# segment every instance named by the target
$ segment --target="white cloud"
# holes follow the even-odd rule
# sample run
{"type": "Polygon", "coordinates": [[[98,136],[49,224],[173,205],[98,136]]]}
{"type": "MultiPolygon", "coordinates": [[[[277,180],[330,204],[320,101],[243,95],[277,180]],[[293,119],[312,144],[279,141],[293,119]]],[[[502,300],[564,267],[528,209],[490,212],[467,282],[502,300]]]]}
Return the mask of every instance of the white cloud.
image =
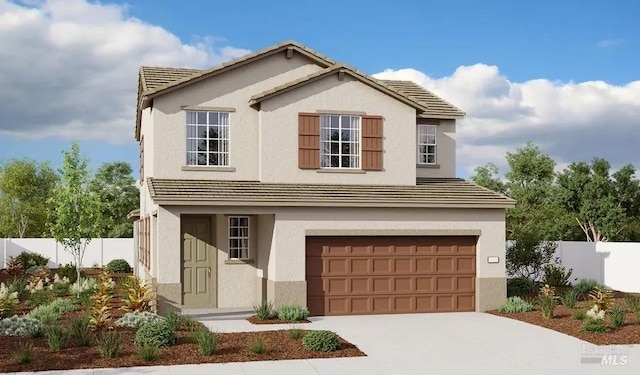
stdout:
{"type": "Polygon", "coordinates": [[[56,0],[15,2],[0,0],[0,88],[0,135],[33,138],[56,137],[66,139],[101,139],[117,143],[129,141],[133,138],[138,66],[145,65],[188,67],[208,67],[245,54],[248,50],[221,45],[220,39],[205,37],[187,44],[165,29],[144,22],[128,15],[126,6],[92,3],[82,0],[56,0]]]}
{"type": "Polygon", "coordinates": [[[597,42],[597,46],[604,49],[617,47],[618,46],[624,43],[626,41],[623,39],[602,39],[597,42]]]}
{"type": "Polygon", "coordinates": [[[640,169],[640,154],[637,150],[640,144],[640,81],[635,81],[622,86],[613,85],[602,81],[575,82],[554,82],[544,79],[539,79],[522,82],[513,82],[499,72],[498,67],[480,64],[469,66],[459,66],[451,76],[434,78],[414,69],[386,70],[374,76],[378,78],[411,80],[431,90],[466,111],[467,117],[459,123],[457,131],[458,167],[471,176],[475,167],[492,161],[504,172],[506,165],[504,158],[506,152],[522,146],[529,140],[539,145],[544,152],[549,153],[560,166],[565,166],[574,161],[589,161],[595,157],[602,157],[610,161],[615,168],[630,162],[640,169]]]}

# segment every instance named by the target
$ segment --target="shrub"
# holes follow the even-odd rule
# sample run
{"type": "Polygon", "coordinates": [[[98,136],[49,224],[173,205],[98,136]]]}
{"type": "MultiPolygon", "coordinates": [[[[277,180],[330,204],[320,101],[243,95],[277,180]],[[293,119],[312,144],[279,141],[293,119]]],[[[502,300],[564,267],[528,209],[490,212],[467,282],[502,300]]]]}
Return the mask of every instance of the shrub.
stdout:
{"type": "Polygon", "coordinates": [[[134,312],[125,313],[121,318],[116,321],[116,326],[132,328],[137,329],[144,324],[155,321],[160,321],[164,320],[164,318],[154,313],[148,312],[140,312],[136,311],[134,312]]]}
{"type": "Polygon", "coordinates": [[[58,325],[51,325],[46,328],[46,332],[47,340],[50,349],[54,351],[58,351],[66,347],[69,337],[67,332],[62,326],[58,325]]]}
{"type": "Polygon", "coordinates": [[[277,315],[278,319],[288,321],[299,321],[306,320],[309,315],[309,311],[305,308],[299,305],[295,304],[283,304],[277,311],[277,315]]]}
{"type": "Polygon", "coordinates": [[[124,291],[124,295],[122,299],[123,304],[122,309],[125,311],[149,311],[150,309],[153,298],[153,294],[151,289],[144,280],[140,279],[133,275],[132,275],[127,278],[123,286],[124,291]]]}
{"type": "Polygon", "coordinates": [[[598,306],[599,305],[594,305],[593,307],[586,312],[586,317],[592,320],[602,320],[603,322],[605,315],[605,310],[601,310],[598,306]]]}
{"type": "Polygon", "coordinates": [[[91,342],[90,327],[89,321],[88,317],[84,316],[80,316],[73,319],[69,327],[69,337],[76,345],[81,346],[89,346],[91,342]]]}
{"type": "Polygon", "coordinates": [[[171,311],[166,314],[165,319],[166,324],[173,332],[177,332],[179,330],[184,327],[190,326],[194,325],[191,319],[178,313],[174,311],[171,311]]]}
{"type": "Polygon", "coordinates": [[[98,287],[96,279],[92,278],[81,278],[81,279],[72,284],[70,289],[72,293],[76,295],[89,294],[93,293],[98,287]]]}
{"type": "Polygon", "coordinates": [[[505,313],[513,313],[528,312],[534,309],[533,305],[519,297],[515,296],[516,297],[509,297],[505,303],[500,306],[499,311],[505,313]]]}
{"type": "Polygon", "coordinates": [[[22,266],[23,270],[27,271],[36,267],[44,267],[48,265],[49,259],[37,253],[22,251],[14,260],[22,266]]]}
{"type": "Polygon", "coordinates": [[[99,275],[97,283],[98,287],[91,297],[92,305],[90,309],[90,324],[93,329],[99,329],[104,327],[111,319],[111,314],[110,312],[112,308],[110,303],[112,298],[113,281],[110,277],[108,272],[105,270],[99,275]]]}
{"type": "Polygon", "coordinates": [[[249,348],[252,353],[257,354],[263,354],[267,352],[267,346],[266,341],[261,337],[257,337],[259,338],[256,338],[250,343],[249,348]]]}
{"type": "Polygon", "coordinates": [[[139,349],[138,354],[140,358],[146,361],[152,361],[158,358],[161,354],[160,350],[157,346],[149,345],[143,347],[139,349]]]}
{"type": "Polygon", "coordinates": [[[289,331],[289,338],[296,340],[298,340],[304,337],[304,332],[302,329],[294,328],[290,330],[289,331]]]}
{"type": "Polygon", "coordinates": [[[75,311],[76,307],[70,300],[66,299],[57,299],[46,305],[41,305],[32,310],[29,314],[30,317],[40,320],[44,324],[50,324],[58,320],[66,313],[70,312],[75,311]]]}
{"type": "Polygon", "coordinates": [[[541,289],[537,300],[538,306],[542,313],[543,318],[550,319],[554,317],[554,311],[557,304],[555,292],[553,288],[548,285],[544,285],[541,289]]]}
{"type": "Polygon", "coordinates": [[[636,295],[627,295],[625,298],[625,304],[631,313],[634,315],[636,322],[640,324],[640,296],[636,295]]]}
{"type": "Polygon", "coordinates": [[[569,279],[572,273],[573,269],[567,269],[561,265],[551,264],[547,264],[544,268],[543,284],[547,284],[551,286],[566,286],[570,285],[569,279]]]}
{"type": "Polygon", "coordinates": [[[20,341],[17,349],[14,355],[18,361],[18,362],[22,364],[26,364],[31,363],[35,354],[35,348],[33,344],[20,341]]]}
{"type": "Polygon", "coordinates": [[[127,261],[123,259],[114,259],[107,264],[106,269],[107,270],[112,273],[130,273],[131,271],[131,267],[127,261]]]}
{"type": "Polygon", "coordinates": [[[513,278],[507,280],[507,294],[509,297],[514,296],[522,297],[530,295],[534,293],[534,285],[533,281],[527,278],[521,277],[513,278]]]}
{"type": "Polygon", "coordinates": [[[218,340],[217,335],[209,331],[209,329],[205,327],[200,327],[191,334],[191,338],[194,342],[198,344],[200,353],[203,355],[208,356],[213,354],[217,345],[218,340]]]}
{"type": "Polygon", "coordinates": [[[618,306],[614,306],[609,312],[611,323],[614,327],[618,328],[623,326],[625,322],[626,318],[626,311],[622,308],[618,306]]]}
{"type": "Polygon", "coordinates": [[[595,289],[590,292],[589,295],[590,298],[596,307],[597,306],[600,310],[606,311],[610,309],[612,304],[613,294],[611,290],[603,288],[596,286],[595,289]]]}
{"type": "Polygon", "coordinates": [[[178,341],[174,330],[169,326],[166,321],[160,321],[150,322],[143,325],[136,331],[134,342],[135,345],[140,347],[149,346],[154,346],[161,347],[173,345],[178,341]]]}
{"type": "Polygon", "coordinates": [[[0,319],[12,315],[16,311],[19,304],[18,292],[11,292],[8,287],[6,287],[4,283],[0,283],[0,319]]]}
{"type": "Polygon", "coordinates": [[[302,340],[302,345],[304,349],[311,351],[329,352],[334,351],[340,349],[341,345],[338,336],[334,333],[330,331],[320,330],[322,331],[312,331],[306,334],[302,340]]]}
{"type": "Polygon", "coordinates": [[[55,299],[55,295],[51,290],[45,289],[41,289],[33,291],[26,302],[26,306],[27,305],[31,307],[36,307],[41,305],[45,305],[51,303],[55,299]]]}
{"type": "Polygon", "coordinates": [[[11,336],[25,336],[38,337],[43,335],[45,327],[41,322],[27,316],[20,316],[14,315],[12,317],[0,320],[0,335],[11,336]]]}
{"type": "Polygon", "coordinates": [[[600,287],[601,286],[596,280],[590,279],[580,279],[575,285],[574,283],[573,289],[577,291],[580,296],[584,297],[589,296],[590,292],[594,291],[596,287],[600,287]]]}
{"type": "Polygon", "coordinates": [[[273,302],[263,301],[261,303],[253,305],[253,308],[259,320],[266,320],[274,318],[276,315],[276,311],[274,310],[274,306],[273,302]]]}
{"type": "Polygon", "coordinates": [[[608,331],[608,330],[604,325],[603,320],[584,319],[582,327],[581,325],[581,331],[587,333],[604,333],[608,331]]]}
{"type": "Polygon", "coordinates": [[[16,292],[19,300],[22,301],[26,300],[30,296],[30,292],[27,288],[27,279],[21,276],[16,276],[8,280],[7,286],[10,293],[16,292]]]}
{"type": "MultiPolygon", "coordinates": [[[[63,266],[58,268],[57,272],[60,276],[60,277],[64,278],[66,277],[69,281],[70,284],[76,283],[77,279],[77,270],[75,265],[70,263],[68,263],[63,266]]],[[[81,270],[80,275],[81,278],[86,278],[86,272],[85,272],[81,270]]]]}
{"type": "Polygon", "coordinates": [[[106,330],[108,331],[102,331],[97,335],[96,340],[99,352],[102,358],[118,358],[121,348],[122,341],[122,337],[119,332],[114,330],[112,331],[106,330]]]}
{"type": "Polygon", "coordinates": [[[543,240],[542,232],[528,229],[522,229],[512,232],[512,241],[507,245],[505,261],[508,274],[517,277],[524,277],[533,280],[538,280],[543,272],[544,266],[548,264],[552,261],[557,245],[552,242],[543,240]]]}
{"type": "Polygon", "coordinates": [[[566,291],[560,295],[559,299],[563,306],[564,306],[571,309],[575,308],[577,301],[578,296],[578,292],[574,289],[571,289],[566,291]]]}
{"type": "Polygon", "coordinates": [[[54,283],[52,284],[50,289],[55,296],[60,297],[68,296],[70,288],[70,284],[62,282],[57,282],[59,283],[54,283]]]}
{"type": "Polygon", "coordinates": [[[9,256],[7,261],[6,272],[9,276],[16,277],[24,274],[25,270],[21,263],[14,257],[9,256]]]}
{"type": "Polygon", "coordinates": [[[581,321],[587,318],[586,313],[584,310],[581,310],[574,312],[573,315],[572,315],[574,319],[581,321]]]}

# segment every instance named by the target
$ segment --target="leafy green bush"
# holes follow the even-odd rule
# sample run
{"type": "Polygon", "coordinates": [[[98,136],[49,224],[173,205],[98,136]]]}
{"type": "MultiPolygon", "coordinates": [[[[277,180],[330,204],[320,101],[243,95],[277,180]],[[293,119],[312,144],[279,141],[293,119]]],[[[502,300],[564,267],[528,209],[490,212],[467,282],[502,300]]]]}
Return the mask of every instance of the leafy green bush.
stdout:
{"type": "Polygon", "coordinates": [[[274,309],[274,305],[273,302],[263,301],[261,303],[253,305],[253,308],[259,320],[266,320],[271,319],[275,317],[277,313],[274,309]]]}
{"type": "Polygon", "coordinates": [[[587,317],[586,312],[585,310],[581,310],[574,312],[573,315],[572,315],[574,319],[581,321],[585,319],[587,317]]]}
{"type": "MultiPolygon", "coordinates": [[[[68,279],[71,284],[75,283],[77,280],[77,270],[75,265],[70,263],[68,263],[63,266],[58,268],[57,273],[60,277],[64,278],[65,277],[68,279]]],[[[86,272],[81,270],[80,275],[81,278],[86,278],[86,272]]]]}
{"type": "Polygon", "coordinates": [[[19,304],[18,292],[11,292],[7,286],[3,283],[0,283],[0,318],[6,317],[12,315],[16,311],[19,304]]]}
{"type": "Polygon", "coordinates": [[[51,290],[56,297],[64,297],[68,295],[69,293],[70,288],[70,284],[62,282],[57,282],[59,283],[53,283],[51,286],[51,290]]]}
{"type": "Polygon", "coordinates": [[[10,293],[17,293],[18,298],[21,302],[25,300],[30,296],[30,292],[27,288],[28,280],[24,277],[20,276],[16,276],[7,281],[7,286],[10,293]]]}
{"type": "Polygon", "coordinates": [[[46,305],[41,305],[33,309],[29,314],[30,317],[40,320],[44,324],[51,324],[59,319],[66,313],[75,311],[76,307],[71,301],[67,299],[63,299],[59,298],[46,305]]]}
{"type": "Polygon", "coordinates": [[[136,332],[134,344],[141,347],[148,346],[155,346],[159,347],[170,346],[177,342],[177,338],[174,330],[169,326],[166,321],[156,321],[147,323],[141,326],[136,332]]]}
{"type": "Polygon", "coordinates": [[[515,277],[507,280],[507,294],[509,297],[514,296],[523,297],[532,295],[534,292],[534,285],[533,281],[527,278],[521,277],[515,277]]]}
{"type": "Polygon", "coordinates": [[[164,319],[168,327],[174,332],[176,332],[182,328],[191,325],[191,319],[178,313],[175,311],[170,311],[165,315],[164,319]]]}
{"type": "Polygon", "coordinates": [[[505,313],[515,313],[528,312],[533,310],[534,306],[530,303],[520,298],[520,297],[515,296],[513,297],[509,297],[507,301],[500,306],[499,311],[505,313]]]}
{"type": "Polygon", "coordinates": [[[582,326],[581,327],[581,331],[587,333],[603,333],[608,332],[608,328],[605,326],[603,320],[585,319],[582,326]]]}
{"type": "Polygon", "coordinates": [[[99,352],[102,358],[118,358],[121,348],[122,341],[122,337],[119,332],[114,330],[115,331],[102,331],[97,335],[96,340],[99,352]]]}
{"type": "Polygon", "coordinates": [[[52,302],[55,298],[54,293],[50,290],[46,289],[37,290],[33,291],[26,302],[26,306],[35,307],[48,304],[52,302]]]}
{"type": "Polygon", "coordinates": [[[126,313],[115,322],[116,326],[132,328],[137,329],[144,324],[155,321],[161,321],[165,318],[154,313],[148,312],[143,312],[135,311],[133,312],[126,313]]]}
{"type": "Polygon", "coordinates": [[[573,289],[577,291],[580,296],[582,296],[582,298],[586,298],[590,292],[594,291],[597,287],[603,287],[600,283],[595,280],[591,279],[580,279],[575,285],[574,283],[573,289]]]}
{"type": "Polygon", "coordinates": [[[249,346],[249,349],[252,353],[257,354],[262,354],[266,353],[268,349],[267,346],[266,342],[262,337],[258,337],[251,342],[249,346]]]}
{"type": "Polygon", "coordinates": [[[161,352],[159,348],[156,346],[150,345],[142,347],[138,351],[138,356],[142,359],[146,361],[152,361],[156,359],[160,356],[161,352]]]}
{"type": "Polygon", "coordinates": [[[622,308],[619,306],[614,306],[609,312],[611,323],[614,327],[618,328],[623,326],[625,323],[626,315],[626,311],[622,308]]]}
{"type": "Polygon", "coordinates": [[[297,304],[283,304],[277,311],[277,315],[278,319],[288,321],[299,321],[306,320],[309,315],[309,311],[305,308],[297,304]]]}
{"type": "Polygon", "coordinates": [[[19,255],[15,257],[15,261],[20,264],[25,271],[38,267],[43,267],[48,265],[49,259],[37,253],[23,251],[19,255]]]}
{"type": "Polygon", "coordinates": [[[571,289],[566,291],[559,296],[559,299],[563,306],[564,306],[571,309],[575,308],[577,301],[578,296],[578,292],[574,289],[571,289]]]}
{"type": "Polygon", "coordinates": [[[567,269],[560,265],[553,264],[549,264],[544,267],[544,273],[542,283],[552,286],[566,286],[570,285],[569,279],[572,273],[573,269],[567,269]]]}
{"type": "Polygon", "coordinates": [[[89,346],[91,342],[91,339],[89,319],[87,316],[80,316],[73,319],[69,327],[69,337],[76,345],[81,346],[89,346]]]}
{"type": "Polygon", "coordinates": [[[67,344],[69,336],[67,331],[63,327],[59,325],[51,325],[46,328],[46,332],[47,340],[50,349],[54,351],[58,351],[65,348],[67,344]]]}
{"type": "Polygon", "coordinates": [[[208,356],[213,354],[217,345],[218,341],[217,335],[211,332],[208,328],[204,327],[200,327],[191,334],[191,338],[194,342],[198,344],[200,353],[203,355],[208,356]]]}
{"type": "Polygon", "coordinates": [[[319,331],[312,331],[306,334],[302,340],[302,345],[304,349],[311,351],[329,352],[334,351],[340,349],[341,345],[338,336],[334,333],[330,331],[321,330],[319,331]]]}
{"type": "Polygon", "coordinates": [[[625,304],[629,310],[634,316],[636,321],[636,323],[640,324],[640,296],[638,295],[627,295],[625,298],[625,304]]]}
{"type": "Polygon", "coordinates": [[[290,330],[289,329],[288,335],[289,333],[289,338],[296,340],[298,340],[304,337],[304,332],[302,329],[294,328],[290,330]]]}
{"type": "Polygon", "coordinates": [[[0,335],[9,336],[25,336],[38,337],[43,334],[45,327],[40,321],[27,316],[20,316],[14,315],[12,317],[0,320],[0,335]]]}
{"type": "Polygon", "coordinates": [[[130,273],[131,271],[131,267],[127,261],[123,259],[114,259],[107,264],[106,268],[109,272],[114,273],[130,273]]]}
{"type": "Polygon", "coordinates": [[[14,355],[20,364],[27,364],[32,362],[36,350],[33,344],[20,341],[17,349],[14,355]]]}

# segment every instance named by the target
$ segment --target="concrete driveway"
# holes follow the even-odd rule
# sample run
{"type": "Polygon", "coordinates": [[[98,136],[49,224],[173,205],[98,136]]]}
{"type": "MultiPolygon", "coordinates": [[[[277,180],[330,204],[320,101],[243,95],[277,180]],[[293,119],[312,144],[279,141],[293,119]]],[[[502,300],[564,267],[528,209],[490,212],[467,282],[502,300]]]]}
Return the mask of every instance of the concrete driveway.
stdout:
{"type": "MultiPolygon", "coordinates": [[[[326,374],[330,375],[349,374],[530,374],[638,374],[640,370],[640,345],[619,347],[596,347],[575,338],[542,328],[517,321],[481,313],[443,313],[433,314],[386,315],[312,318],[313,323],[297,325],[304,328],[333,330],[360,348],[369,356],[356,358],[297,360],[197,365],[145,367],[139,368],[68,371],[64,374],[143,374],[147,375],[184,374],[192,375],[203,374],[297,374],[326,374]],[[613,349],[626,356],[626,366],[603,366],[598,351],[613,349]]],[[[272,325],[254,326],[243,320],[212,320],[203,322],[214,331],[229,332],[280,329],[289,329],[289,325],[272,325]]],[[[624,359],[620,356],[616,360],[619,364],[624,359]]]]}

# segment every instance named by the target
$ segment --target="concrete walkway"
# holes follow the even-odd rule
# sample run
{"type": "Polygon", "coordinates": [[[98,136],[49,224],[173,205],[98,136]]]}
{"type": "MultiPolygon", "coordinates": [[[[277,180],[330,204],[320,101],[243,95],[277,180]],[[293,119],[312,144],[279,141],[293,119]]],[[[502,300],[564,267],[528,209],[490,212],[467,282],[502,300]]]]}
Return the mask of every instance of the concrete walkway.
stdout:
{"type": "MultiPolygon", "coordinates": [[[[638,374],[640,370],[640,346],[597,347],[572,337],[549,330],[513,320],[480,313],[386,315],[312,318],[313,323],[297,325],[301,328],[333,330],[365,352],[368,357],[352,358],[275,361],[217,364],[64,371],[65,375],[94,374],[98,375],[115,374],[173,375],[178,374],[196,375],[201,374],[301,374],[327,374],[331,375],[350,374],[538,374],[638,374]],[[603,366],[596,351],[612,349],[625,353],[627,363],[623,366],[603,366]]],[[[234,332],[281,329],[290,329],[289,325],[254,326],[243,320],[215,320],[202,322],[216,332],[234,332]]]]}

